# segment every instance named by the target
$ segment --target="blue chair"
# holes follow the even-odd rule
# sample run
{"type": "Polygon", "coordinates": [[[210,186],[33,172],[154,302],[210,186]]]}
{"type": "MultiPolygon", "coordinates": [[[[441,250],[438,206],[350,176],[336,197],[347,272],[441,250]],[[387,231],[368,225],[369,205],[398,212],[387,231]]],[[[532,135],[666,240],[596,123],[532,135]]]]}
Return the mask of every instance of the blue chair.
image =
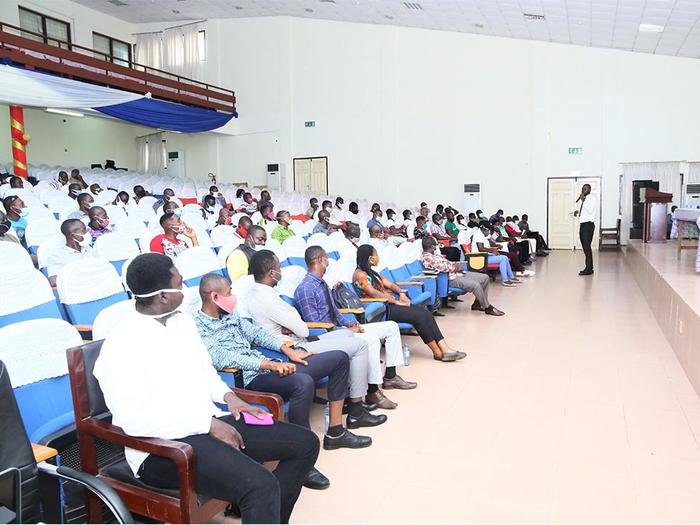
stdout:
{"type": "Polygon", "coordinates": [[[176,259],[175,264],[182,275],[184,283],[189,287],[198,286],[203,276],[209,273],[214,273],[220,275],[224,275],[219,262],[213,251],[208,248],[199,246],[190,248],[182,252],[176,259]]]}
{"type": "Polygon", "coordinates": [[[415,280],[411,278],[411,273],[405,265],[402,265],[391,269],[386,268],[379,273],[384,277],[395,283],[403,289],[407,290],[407,294],[411,300],[411,304],[426,305],[430,305],[435,304],[436,296],[429,291],[425,291],[426,282],[415,280]]]}

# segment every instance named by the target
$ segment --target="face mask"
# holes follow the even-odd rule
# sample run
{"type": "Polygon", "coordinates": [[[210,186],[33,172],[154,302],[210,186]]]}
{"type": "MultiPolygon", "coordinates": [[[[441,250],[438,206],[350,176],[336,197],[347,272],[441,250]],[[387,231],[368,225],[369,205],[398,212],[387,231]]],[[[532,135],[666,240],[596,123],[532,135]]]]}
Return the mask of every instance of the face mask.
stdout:
{"type": "Polygon", "coordinates": [[[267,219],[269,220],[273,220],[274,218],[274,214],[271,212],[270,211],[267,215],[267,219]]]}
{"type": "Polygon", "coordinates": [[[164,195],[163,200],[164,198],[164,202],[169,202],[171,199],[171,197],[167,195],[164,195]]]}
{"type": "Polygon", "coordinates": [[[72,190],[70,191],[71,195],[77,196],[79,194],[79,190],[72,190]]]}
{"type": "Polygon", "coordinates": [[[219,295],[217,299],[212,299],[214,303],[221,309],[230,315],[235,310],[237,303],[237,297],[232,294],[229,296],[223,296],[219,295]]]}
{"type": "Polygon", "coordinates": [[[378,256],[372,256],[369,258],[369,262],[371,266],[376,266],[379,264],[379,260],[378,256]]]}
{"type": "Polygon", "coordinates": [[[248,236],[248,232],[247,229],[241,226],[239,226],[238,229],[238,231],[241,236],[241,237],[245,238],[248,236]]]}
{"type": "Polygon", "coordinates": [[[92,240],[91,236],[86,233],[81,235],[79,234],[73,234],[77,243],[78,243],[81,248],[89,246],[92,240]]]}
{"type": "Polygon", "coordinates": [[[255,251],[258,252],[266,249],[265,245],[255,245],[254,248],[255,251]]]}
{"type": "Polygon", "coordinates": [[[340,209],[344,208],[343,207],[343,203],[338,203],[337,206],[340,209]]]}
{"type": "Polygon", "coordinates": [[[98,218],[97,221],[98,224],[103,228],[104,228],[108,227],[110,223],[109,218],[102,219],[98,218]]]}
{"type": "Polygon", "coordinates": [[[21,218],[25,218],[29,215],[29,211],[27,208],[23,208],[19,210],[18,213],[21,218]]]}
{"type": "Polygon", "coordinates": [[[172,213],[179,218],[182,217],[183,211],[181,208],[176,208],[172,210],[172,213]]]}
{"type": "Polygon", "coordinates": [[[278,272],[274,270],[271,270],[271,277],[274,279],[276,284],[279,283],[282,277],[282,276],[281,272],[278,272]],[[278,277],[273,274],[277,273],[280,276],[278,277]]]}
{"type": "Polygon", "coordinates": [[[232,220],[230,216],[228,218],[227,216],[224,222],[226,225],[230,225],[232,224],[232,220]]]}
{"type": "MultiPolygon", "coordinates": [[[[179,293],[184,299],[184,296],[181,289],[162,289],[150,293],[144,294],[131,294],[135,298],[146,298],[155,296],[161,293],[179,293]]],[[[150,315],[148,314],[142,314],[154,319],[158,319],[170,316],[178,312],[182,303],[182,299],[176,308],[172,311],[161,314],[150,315]]]]}
{"type": "Polygon", "coordinates": [[[253,199],[251,198],[249,198],[245,200],[246,203],[251,204],[253,201],[253,199]]]}

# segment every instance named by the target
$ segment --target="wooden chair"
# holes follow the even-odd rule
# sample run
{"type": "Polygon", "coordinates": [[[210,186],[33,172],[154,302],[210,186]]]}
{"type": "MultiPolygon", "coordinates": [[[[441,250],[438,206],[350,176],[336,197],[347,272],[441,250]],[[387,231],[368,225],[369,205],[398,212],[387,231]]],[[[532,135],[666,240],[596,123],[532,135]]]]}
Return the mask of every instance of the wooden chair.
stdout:
{"type": "MultiPolygon", "coordinates": [[[[68,364],[75,415],[77,436],[80,448],[81,470],[94,475],[113,488],[132,512],[158,521],[170,523],[209,523],[211,517],[226,509],[230,502],[198,497],[196,492],[195,461],[194,451],[189,444],[170,440],[127,436],[119,427],[96,417],[108,412],[99,384],[93,373],[95,363],[99,355],[103,340],[67,350],[68,364]],[[131,448],[170,459],[177,467],[179,474],[179,490],[167,490],[147,485],[134,476],[125,459],[121,457],[108,465],[97,465],[96,443],[98,439],[120,446],[131,448]]],[[[259,393],[233,388],[234,392],[244,401],[265,406],[276,419],[282,419],[284,412],[282,397],[275,394],[259,393]]],[[[103,522],[99,499],[87,494],[88,523],[98,523],[103,522]]]]}
{"type": "Polygon", "coordinates": [[[621,225],[621,219],[617,218],[616,228],[601,228],[599,234],[599,250],[608,249],[617,250],[621,250],[621,241],[620,237],[621,225]],[[613,241],[611,243],[605,241],[613,241]]]}

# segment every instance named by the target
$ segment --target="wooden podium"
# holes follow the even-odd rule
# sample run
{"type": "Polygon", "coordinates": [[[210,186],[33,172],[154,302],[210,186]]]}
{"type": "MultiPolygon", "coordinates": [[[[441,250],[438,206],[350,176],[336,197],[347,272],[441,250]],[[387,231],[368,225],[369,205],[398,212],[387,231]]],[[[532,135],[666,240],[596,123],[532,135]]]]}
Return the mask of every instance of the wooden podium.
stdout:
{"type": "Polygon", "coordinates": [[[644,203],[643,242],[666,242],[667,220],[667,211],[668,203],[672,202],[673,194],[660,192],[652,188],[642,188],[640,191],[640,202],[644,203]]]}

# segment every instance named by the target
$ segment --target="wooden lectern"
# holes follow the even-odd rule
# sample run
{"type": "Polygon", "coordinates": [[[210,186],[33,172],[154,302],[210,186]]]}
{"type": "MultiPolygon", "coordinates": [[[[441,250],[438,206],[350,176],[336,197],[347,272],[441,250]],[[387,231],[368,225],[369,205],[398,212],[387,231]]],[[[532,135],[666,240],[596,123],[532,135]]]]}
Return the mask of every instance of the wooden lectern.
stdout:
{"type": "Polygon", "coordinates": [[[666,242],[667,220],[667,209],[668,203],[672,202],[673,194],[660,192],[652,188],[642,188],[640,191],[640,202],[644,203],[643,242],[666,242]]]}

